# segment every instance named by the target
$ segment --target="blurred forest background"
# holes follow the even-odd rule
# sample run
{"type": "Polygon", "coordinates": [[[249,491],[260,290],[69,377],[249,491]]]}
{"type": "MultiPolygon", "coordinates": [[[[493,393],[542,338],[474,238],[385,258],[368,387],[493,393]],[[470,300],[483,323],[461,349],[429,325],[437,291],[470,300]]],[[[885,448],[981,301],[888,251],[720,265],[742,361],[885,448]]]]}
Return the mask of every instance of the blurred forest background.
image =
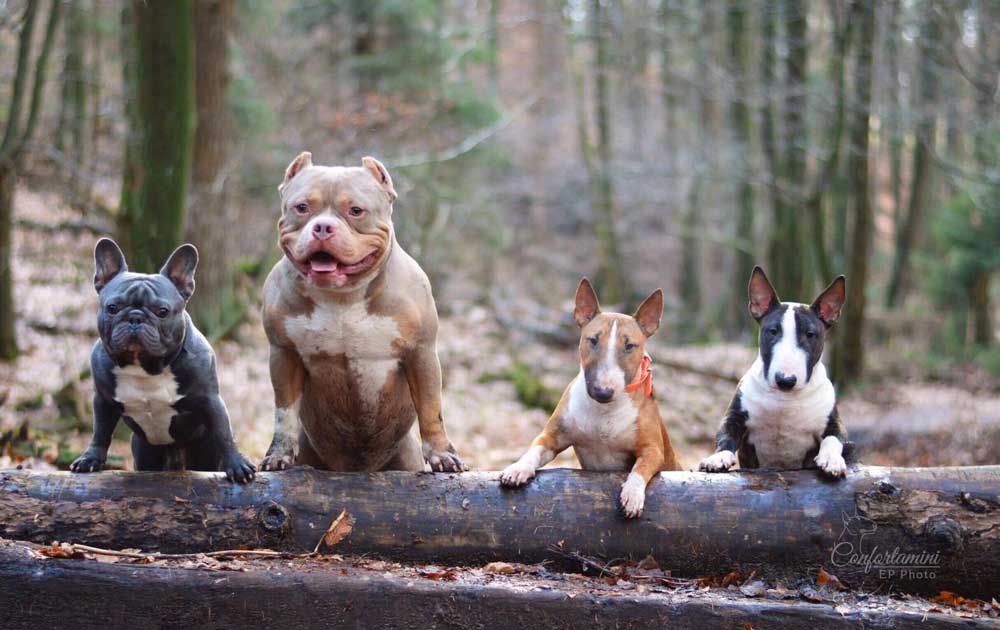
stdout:
{"type": "MultiPolygon", "coordinates": [[[[394,214],[398,238],[431,276],[442,321],[446,423],[462,454],[477,467],[496,469],[515,458],[537,431],[577,365],[570,301],[581,274],[595,278],[604,305],[629,308],[658,285],[667,291],[664,324],[653,348],[661,405],[684,464],[690,467],[712,446],[712,435],[739,376],[753,360],[756,329],[746,311],[746,284],[753,263],[763,263],[782,298],[807,302],[839,272],[848,275],[849,300],[826,357],[842,393],[842,415],[868,462],[919,465],[995,463],[1000,434],[1000,355],[997,326],[1000,297],[1000,124],[997,119],[1000,69],[1000,2],[994,0],[638,0],[0,0],[0,465],[65,466],[89,440],[91,386],[87,358],[95,333],[92,246],[99,234],[116,236],[135,270],[154,271],[179,242],[194,241],[203,255],[190,312],[219,350],[222,386],[241,448],[258,458],[270,442],[272,403],[257,292],[276,256],[277,185],[289,160],[305,149],[321,164],[357,164],[368,153],[386,162],[401,193],[394,214]]],[[[127,442],[119,440],[114,461],[128,467],[127,442]]]]}

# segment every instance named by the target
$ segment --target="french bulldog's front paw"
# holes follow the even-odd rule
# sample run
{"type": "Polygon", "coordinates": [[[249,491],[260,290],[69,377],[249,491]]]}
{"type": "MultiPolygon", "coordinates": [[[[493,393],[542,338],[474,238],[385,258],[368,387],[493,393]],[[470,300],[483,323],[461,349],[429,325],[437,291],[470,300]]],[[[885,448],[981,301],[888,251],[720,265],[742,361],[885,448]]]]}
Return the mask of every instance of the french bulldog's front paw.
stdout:
{"type": "Polygon", "coordinates": [[[223,463],[223,469],[229,481],[244,484],[252,481],[255,475],[256,469],[243,455],[238,452],[234,452],[227,456],[223,463]]]}
{"type": "Polygon", "coordinates": [[[620,497],[623,512],[626,518],[634,518],[640,516],[643,510],[645,497],[645,483],[641,476],[634,474],[630,474],[626,482],[622,485],[620,497]]]}
{"type": "Polygon", "coordinates": [[[88,450],[74,461],[70,466],[70,471],[77,473],[81,473],[100,472],[106,460],[103,456],[94,453],[88,450]]]}
{"type": "Polygon", "coordinates": [[[524,465],[519,462],[517,462],[506,467],[500,476],[500,481],[503,486],[510,487],[518,487],[527,484],[535,475],[535,467],[524,465]]]}
{"type": "Polygon", "coordinates": [[[468,469],[456,453],[449,451],[437,451],[431,450],[425,458],[432,471],[437,472],[462,472],[468,469]]]}
{"type": "Polygon", "coordinates": [[[737,464],[737,460],[736,456],[732,451],[724,450],[715,453],[702,459],[699,466],[700,470],[706,472],[725,472],[737,464]]]}
{"type": "Polygon", "coordinates": [[[834,477],[844,477],[847,473],[847,466],[845,461],[841,454],[831,451],[824,451],[822,448],[819,453],[814,459],[816,465],[827,474],[834,477]]]}

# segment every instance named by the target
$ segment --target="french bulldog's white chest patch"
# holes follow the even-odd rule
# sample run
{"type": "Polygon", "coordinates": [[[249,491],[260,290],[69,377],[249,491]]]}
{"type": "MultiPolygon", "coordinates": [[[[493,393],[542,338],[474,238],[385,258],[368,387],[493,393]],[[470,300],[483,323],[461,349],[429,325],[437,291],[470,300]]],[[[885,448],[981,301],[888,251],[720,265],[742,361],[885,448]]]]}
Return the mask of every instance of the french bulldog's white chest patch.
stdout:
{"type": "Polygon", "coordinates": [[[836,400],[834,388],[827,376],[823,365],[819,362],[815,367],[809,384],[803,389],[790,392],[781,392],[767,384],[761,375],[763,371],[756,364],[740,383],[741,404],[747,415],[748,440],[754,445],[759,463],[763,467],[798,468],[802,466],[807,453],[819,445],[836,400]]]}
{"type": "Polygon", "coordinates": [[[638,411],[631,399],[621,393],[611,402],[602,404],[592,399],[586,391],[585,377],[581,372],[572,384],[570,394],[562,424],[563,429],[571,442],[583,468],[589,470],[619,471],[628,469],[634,457],[633,452],[636,440],[638,411]]]}
{"type": "Polygon", "coordinates": [[[123,368],[116,366],[113,370],[116,379],[115,400],[124,406],[124,413],[142,428],[148,442],[154,445],[164,445],[171,444],[175,441],[169,432],[172,419],[176,412],[174,405],[182,396],[178,393],[178,384],[172,372],[169,368],[159,374],[149,374],[139,365],[130,365],[123,368]]]}
{"type": "Polygon", "coordinates": [[[292,317],[285,321],[286,333],[295,346],[307,367],[318,359],[343,355],[347,360],[351,370],[357,378],[362,399],[376,402],[391,370],[396,369],[399,360],[394,351],[394,344],[401,336],[395,318],[369,313],[363,301],[345,306],[326,304],[317,307],[311,314],[292,317]]]}

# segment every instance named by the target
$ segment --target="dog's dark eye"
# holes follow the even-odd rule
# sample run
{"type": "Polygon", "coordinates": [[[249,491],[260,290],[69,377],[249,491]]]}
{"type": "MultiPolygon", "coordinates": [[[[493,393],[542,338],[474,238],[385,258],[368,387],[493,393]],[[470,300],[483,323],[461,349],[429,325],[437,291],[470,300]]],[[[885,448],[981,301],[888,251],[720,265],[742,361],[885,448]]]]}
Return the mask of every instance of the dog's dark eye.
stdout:
{"type": "Polygon", "coordinates": [[[810,339],[812,339],[816,337],[816,332],[812,330],[808,330],[805,332],[805,336],[810,339]]]}
{"type": "Polygon", "coordinates": [[[624,353],[628,353],[634,350],[637,344],[631,342],[627,342],[624,347],[624,353]]]}
{"type": "Polygon", "coordinates": [[[112,303],[107,305],[106,308],[107,313],[112,314],[116,314],[119,310],[119,308],[117,304],[112,303]]]}
{"type": "Polygon", "coordinates": [[[768,329],[768,333],[773,336],[777,336],[781,332],[781,328],[778,326],[774,326],[768,329]]]}
{"type": "Polygon", "coordinates": [[[595,335],[594,337],[588,337],[588,341],[591,347],[597,347],[598,343],[598,339],[595,335]]]}
{"type": "Polygon", "coordinates": [[[299,214],[304,214],[308,213],[309,209],[308,203],[299,203],[294,206],[295,211],[299,214]]]}
{"type": "Polygon", "coordinates": [[[364,214],[364,209],[363,209],[359,207],[355,206],[350,208],[349,212],[350,212],[351,216],[358,217],[364,214]]]}
{"type": "Polygon", "coordinates": [[[164,307],[160,307],[157,311],[157,315],[161,318],[165,318],[169,313],[170,312],[168,308],[164,307]]]}

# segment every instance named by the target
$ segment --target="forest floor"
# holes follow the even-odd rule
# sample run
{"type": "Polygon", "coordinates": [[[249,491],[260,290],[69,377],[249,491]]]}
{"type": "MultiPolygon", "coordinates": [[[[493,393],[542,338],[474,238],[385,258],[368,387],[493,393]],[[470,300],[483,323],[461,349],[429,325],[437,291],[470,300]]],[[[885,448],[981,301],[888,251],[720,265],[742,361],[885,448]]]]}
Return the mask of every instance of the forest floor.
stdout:
{"type": "MultiPolygon", "coordinates": [[[[89,355],[96,336],[92,249],[96,236],[86,231],[54,228],[80,219],[54,195],[21,190],[16,195],[15,278],[22,356],[14,365],[0,365],[0,436],[30,423],[30,449],[0,443],[0,467],[22,464],[39,468],[65,465],[88,444],[91,429],[89,355]]],[[[574,343],[557,348],[506,330],[491,310],[473,303],[450,302],[440,324],[439,351],[444,373],[445,422],[450,436],[467,463],[476,469],[497,470],[518,458],[548,417],[540,407],[552,403],[579,368],[574,343]]],[[[900,352],[876,348],[869,350],[869,384],[841,397],[840,412],[866,464],[928,466],[998,463],[994,448],[1000,441],[1000,382],[975,368],[963,369],[948,379],[930,378],[900,352]]],[[[654,343],[655,378],[661,409],[683,467],[691,468],[712,449],[714,432],[740,375],[753,361],[755,350],[742,345],[722,344],[674,347],[654,343]]],[[[259,461],[270,443],[273,426],[266,340],[255,308],[249,318],[229,339],[216,343],[222,394],[231,414],[234,433],[242,451],[259,461]]],[[[112,450],[119,466],[130,467],[127,430],[118,432],[112,450]]],[[[552,466],[576,466],[575,458],[567,451],[552,466]]]]}

